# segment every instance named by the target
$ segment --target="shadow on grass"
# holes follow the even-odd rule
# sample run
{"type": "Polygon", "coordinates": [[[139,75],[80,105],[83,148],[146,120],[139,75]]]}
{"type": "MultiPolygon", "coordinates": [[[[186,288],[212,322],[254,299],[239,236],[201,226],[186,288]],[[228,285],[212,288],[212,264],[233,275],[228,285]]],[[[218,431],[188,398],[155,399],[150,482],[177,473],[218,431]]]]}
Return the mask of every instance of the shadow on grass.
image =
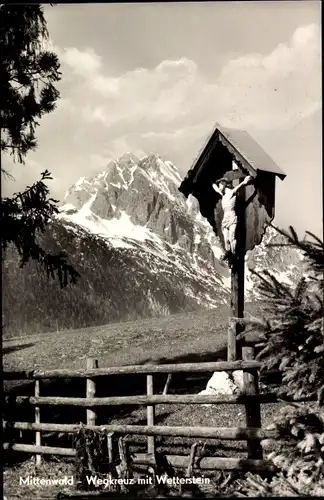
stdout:
{"type": "MultiPolygon", "coordinates": [[[[7,403],[3,406],[2,415],[8,426],[3,432],[3,440],[11,445],[15,443],[35,444],[35,431],[22,431],[12,428],[12,422],[35,422],[35,407],[26,402],[17,404],[16,400],[17,396],[34,396],[35,381],[23,381],[25,382],[6,387],[4,394],[7,403]]],[[[139,375],[135,377],[130,375],[112,376],[107,378],[99,377],[96,381],[96,397],[142,395],[146,395],[146,375],[139,375]]],[[[55,380],[42,380],[40,384],[40,395],[66,397],[84,398],[86,394],[86,379],[59,379],[55,380]]],[[[86,408],[75,406],[40,406],[40,419],[41,423],[77,424],[86,422],[86,408]]],[[[96,425],[108,425],[110,421],[118,419],[123,423],[130,418],[132,424],[145,425],[147,420],[141,416],[132,415],[136,406],[132,405],[116,406],[99,407],[95,409],[97,416],[96,425]]],[[[41,436],[41,445],[46,446],[57,446],[70,449],[73,445],[73,436],[69,434],[51,433],[44,431],[41,436]]],[[[7,463],[20,462],[28,458],[28,454],[9,451],[5,452],[7,463]]],[[[156,416],[156,424],[160,423],[169,415],[170,411],[166,411],[156,416]]],[[[158,386],[164,388],[164,382],[162,378],[158,386]]]]}
{"type": "MultiPolygon", "coordinates": [[[[146,376],[142,374],[137,375],[114,375],[106,377],[97,377],[96,382],[96,397],[146,395],[146,376]]],[[[3,419],[9,422],[35,422],[35,407],[28,404],[16,405],[15,400],[16,396],[34,396],[35,381],[25,381],[7,385],[4,393],[10,400],[3,410],[3,419]]],[[[40,387],[40,395],[84,398],[86,394],[86,379],[72,379],[41,380],[40,387]]],[[[144,412],[139,415],[134,414],[135,405],[125,405],[121,406],[96,407],[97,418],[96,423],[100,425],[108,424],[113,420],[123,423],[139,425],[146,425],[146,420],[144,412]]],[[[86,408],[75,406],[41,406],[40,411],[41,422],[69,424],[78,424],[86,421],[86,408]]],[[[208,372],[200,372],[196,373],[174,373],[168,390],[169,394],[196,394],[203,390],[212,374],[208,372]]],[[[154,360],[146,359],[141,364],[151,363],[156,364],[209,362],[225,360],[227,355],[227,346],[223,345],[214,351],[199,353],[193,352],[182,355],[158,358],[154,360]]],[[[49,433],[43,432],[41,437],[42,445],[71,448],[73,444],[73,436],[68,434],[49,433]]],[[[3,435],[5,442],[31,444],[35,443],[35,432],[10,429],[5,429],[3,435]]],[[[161,394],[165,385],[167,374],[154,374],[154,394],[161,394]]],[[[168,405],[167,410],[157,415],[155,420],[157,424],[163,423],[166,417],[175,411],[173,405],[168,405]]],[[[18,453],[6,453],[7,459],[10,454],[10,461],[22,461],[26,459],[26,453],[18,453]]]]}
{"type": "MultiPolygon", "coordinates": [[[[148,358],[141,364],[175,364],[198,363],[222,361],[227,360],[227,345],[224,344],[214,351],[202,352],[199,353],[195,352],[191,352],[181,355],[166,357],[154,358],[148,358]]],[[[199,372],[193,373],[176,373],[172,374],[172,379],[169,388],[169,393],[180,394],[195,394],[206,388],[207,383],[212,374],[211,372],[199,372]]],[[[241,354],[240,349],[238,349],[238,359],[241,354]]]]}
{"type": "MultiPolygon", "coordinates": [[[[104,377],[97,377],[96,382],[96,397],[142,395],[146,394],[146,375],[140,374],[138,375],[123,375],[104,377]]],[[[34,396],[34,381],[25,381],[9,385],[5,390],[5,395],[10,397],[3,411],[3,419],[9,422],[33,422],[35,418],[35,408],[27,403],[22,405],[15,405],[15,396],[34,396]]],[[[73,379],[41,380],[40,387],[40,395],[84,398],[86,394],[86,379],[73,379]]],[[[40,406],[41,422],[76,424],[86,421],[86,409],[78,406],[40,406]]],[[[95,410],[97,415],[96,425],[109,424],[110,421],[118,419],[122,423],[128,423],[140,425],[146,425],[146,417],[133,415],[135,405],[124,405],[116,406],[99,407],[95,410]]],[[[211,373],[174,373],[168,392],[172,394],[197,393],[204,389],[211,373]]],[[[198,354],[193,352],[185,355],[155,360],[153,364],[206,362],[225,359],[226,353],[226,347],[221,347],[218,351],[198,354]]],[[[20,431],[13,429],[6,429],[4,433],[4,441],[12,443],[18,443],[33,444],[35,439],[35,432],[29,431],[20,431]]],[[[73,436],[66,434],[59,435],[43,432],[42,437],[42,445],[68,447],[72,447],[73,436]]],[[[154,379],[154,394],[162,394],[167,378],[167,374],[155,374],[154,379]]],[[[167,410],[155,417],[156,424],[161,423],[174,410],[170,404],[167,410]]],[[[142,365],[153,361],[145,360],[142,365]]]]}
{"type": "MultiPolygon", "coordinates": [[[[171,364],[194,363],[210,362],[221,361],[225,361],[227,358],[227,343],[225,340],[222,345],[218,346],[216,350],[212,351],[194,352],[190,352],[174,356],[170,356],[157,358],[152,357],[144,359],[141,364],[171,364]]],[[[240,346],[237,346],[237,359],[240,359],[242,354],[240,346]]]]}
{"type": "Polygon", "coordinates": [[[34,346],[34,343],[29,343],[20,345],[4,347],[2,349],[2,354],[3,356],[14,352],[34,346]]]}

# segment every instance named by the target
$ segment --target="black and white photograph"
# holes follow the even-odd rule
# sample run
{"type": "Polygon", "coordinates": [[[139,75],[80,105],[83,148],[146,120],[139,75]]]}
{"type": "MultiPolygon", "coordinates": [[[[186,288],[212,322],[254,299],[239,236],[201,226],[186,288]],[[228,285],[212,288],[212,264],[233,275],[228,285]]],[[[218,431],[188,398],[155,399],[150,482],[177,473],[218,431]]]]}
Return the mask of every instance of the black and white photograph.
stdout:
{"type": "Polygon", "coordinates": [[[3,500],[25,500],[197,497],[324,497],[324,396],[322,122],[321,2],[317,0],[243,1],[56,3],[0,3],[1,131],[2,377],[3,500]]]}

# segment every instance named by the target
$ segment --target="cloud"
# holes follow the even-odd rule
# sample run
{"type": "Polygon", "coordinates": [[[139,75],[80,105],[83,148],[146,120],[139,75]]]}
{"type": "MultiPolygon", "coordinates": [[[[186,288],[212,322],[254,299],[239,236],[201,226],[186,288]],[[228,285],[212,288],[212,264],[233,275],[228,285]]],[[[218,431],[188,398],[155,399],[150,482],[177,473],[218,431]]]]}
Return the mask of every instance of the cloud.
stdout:
{"type": "Polygon", "coordinates": [[[87,78],[91,77],[91,75],[96,74],[100,71],[101,67],[101,57],[96,54],[94,50],[90,48],[85,50],[86,51],[81,51],[76,48],[68,48],[61,53],[61,62],[65,62],[75,73],[77,75],[85,76],[87,78]]]}
{"type": "Polygon", "coordinates": [[[41,126],[37,132],[40,146],[34,158],[58,178],[57,196],[80,176],[91,176],[102,167],[103,161],[97,162],[98,156],[109,159],[126,151],[132,151],[142,156],[146,153],[156,152],[170,159],[184,172],[198,153],[204,138],[216,121],[226,126],[246,129],[251,132],[286,130],[321,107],[321,80],[320,27],[315,24],[299,27],[288,42],[280,44],[269,54],[250,53],[227,61],[215,77],[207,76],[200,68],[198,62],[184,57],[176,60],[164,60],[152,68],[136,68],[119,75],[111,76],[109,65],[102,54],[96,53],[92,48],[56,47],[62,66],[63,79],[60,83],[61,98],[56,111],[42,119],[41,126]]]}
{"type": "Polygon", "coordinates": [[[250,130],[274,130],[290,126],[320,108],[321,100],[320,53],[320,32],[317,24],[299,27],[288,43],[278,45],[269,55],[250,54],[228,61],[212,81],[203,74],[195,62],[185,58],[163,61],[153,69],[138,68],[118,76],[110,77],[108,68],[104,67],[100,56],[91,49],[81,51],[75,48],[66,49],[61,57],[66,72],[70,71],[71,82],[64,95],[73,103],[81,127],[105,127],[110,141],[127,140],[127,136],[138,139],[137,148],[145,150],[147,139],[155,136],[158,140],[156,148],[165,136],[171,137],[180,130],[187,130],[198,125],[203,130],[203,124],[218,121],[225,126],[246,128],[250,130]]]}
{"type": "Polygon", "coordinates": [[[252,132],[283,129],[290,127],[299,120],[310,115],[321,107],[320,40],[320,27],[313,24],[298,28],[287,44],[280,44],[269,54],[248,54],[228,61],[213,80],[205,76],[195,62],[184,57],[177,60],[163,60],[154,68],[137,68],[118,76],[109,76],[109,69],[100,56],[89,48],[83,51],[76,48],[68,48],[61,52],[62,69],[66,83],[62,96],[71,104],[65,103],[74,132],[69,132],[83,141],[87,139],[101,151],[108,151],[109,155],[126,150],[149,152],[156,151],[169,157],[182,168],[195,157],[202,140],[216,121],[228,127],[244,128],[252,132]]]}
{"type": "Polygon", "coordinates": [[[224,67],[218,80],[223,104],[224,118],[228,125],[238,122],[243,126],[269,130],[293,124],[301,118],[308,116],[321,106],[320,31],[316,24],[297,28],[289,44],[281,44],[272,52],[265,56],[255,54],[248,55],[229,62],[224,67]]]}

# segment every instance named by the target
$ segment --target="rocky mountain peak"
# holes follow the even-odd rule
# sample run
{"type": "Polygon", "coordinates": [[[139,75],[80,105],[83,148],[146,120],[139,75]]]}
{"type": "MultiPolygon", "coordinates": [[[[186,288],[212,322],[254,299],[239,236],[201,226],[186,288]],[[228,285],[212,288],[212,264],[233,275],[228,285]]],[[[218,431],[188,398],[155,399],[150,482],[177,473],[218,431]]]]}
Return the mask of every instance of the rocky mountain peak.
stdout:
{"type": "Polygon", "coordinates": [[[138,164],[140,160],[139,159],[136,155],[131,152],[125,152],[127,153],[123,153],[117,160],[117,163],[121,164],[125,163],[125,164],[129,163],[133,163],[138,164]]]}
{"type": "Polygon", "coordinates": [[[277,231],[275,226],[269,226],[266,230],[261,244],[251,251],[247,253],[247,289],[250,296],[256,297],[257,295],[255,286],[258,280],[250,271],[262,272],[263,270],[267,270],[281,282],[290,285],[297,282],[303,276],[307,273],[306,265],[303,254],[299,249],[288,246],[281,246],[287,244],[287,240],[281,233],[277,231]]]}
{"type": "MultiPolygon", "coordinates": [[[[199,254],[203,250],[204,257],[213,260],[215,249],[217,255],[221,252],[213,231],[209,226],[200,216],[197,203],[192,199],[188,201],[179,193],[178,188],[181,182],[180,174],[172,163],[154,154],[147,156],[140,160],[131,153],[126,153],[114,161],[110,162],[105,170],[92,178],[80,178],[68,191],[64,199],[64,203],[60,211],[60,217],[83,226],[88,229],[108,238],[112,235],[111,229],[128,221],[133,227],[132,235],[135,239],[136,230],[141,235],[144,229],[152,240],[156,236],[164,242],[178,246],[192,255],[197,250],[199,254]]],[[[125,238],[129,235],[125,228],[125,238]]]]}
{"type": "MultiPolygon", "coordinates": [[[[26,325],[36,331],[49,331],[54,328],[75,328],[118,321],[163,315],[199,309],[217,308],[220,304],[229,303],[230,291],[230,272],[218,262],[222,252],[218,240],[209,224],[200,214],[197,200],[191,196],[187,199],[177,190],[182,180],[174,164],[155,154],[141,159],[129,152],[108,163],[106,169],[94,176],[80,178],[67,192],[57,217],[42,237],[45,245],[55,253],[64,249],[81,276],[79,283],[64,292],[64,299],[56,292],[55,283],[40,279],[38,272],[32,263],[18,272],[17,257],[13,254],[5,266],[7,299],[5,306],[5,321],[13,331],[26,331],[26,325]],[[43,310],[39,309],[39,296],[48,298],[43,305],[43,310]],[[15,298],[18,292],[23,297],[18,308],[15,298]],[[30,309],[36,310],[35,317],[30,321],[30,309]]],[[[262,243],[247,255],[247,266],[257,271],[268,268],[282,281],[294,282],[302,270],[300,255],[292,249],[270,247],[266,246],[280,237],[274,229],[268,228],[262,243]]],[[[257,298],[255,276],[247,271],[246,276],[247,301],[257,298]]]]}
{"type": "MultiPolygon", "coordinates": [[[[206,276],[206,270],[218,278],[220,287],[229,287],[229,270],[220,264],[218,260],[222,252],[220,244],[208,222],[201,216],[197,200],[191,196],[187,199],[179,193],[178,188],[181,182],[181,177],[176,167],[169,161],[156,154],[152,154],[141,159],[129,151],[108,164],[106,170],[91,178],[80,178],[67,192],[59,217],[66,224],[76,224],[84,230],[99,236],[115,248],[140,248],[147,253],[178,263],[185,261],[190,268],[199,277],[206,276]]],[[[280,279],[284,279],[288,283],[295,281],[300,274],[300,255],[293,250],[286,251],[281,248],[268,246],[269,244],[283,242],[285,238],[270,226],[265,233],[262,244],[247,254],[246,290],[249,295],[254,294],[255,278],[248,269],[259,271],[264,268],[271,269],[280,279]]]]}

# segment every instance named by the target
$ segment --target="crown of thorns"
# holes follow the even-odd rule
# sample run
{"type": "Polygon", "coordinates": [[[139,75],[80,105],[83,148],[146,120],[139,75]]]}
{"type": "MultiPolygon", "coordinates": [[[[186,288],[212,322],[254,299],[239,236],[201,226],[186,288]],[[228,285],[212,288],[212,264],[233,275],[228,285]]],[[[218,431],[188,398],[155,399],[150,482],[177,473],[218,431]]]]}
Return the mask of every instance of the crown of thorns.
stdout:
{"type": "Polygon", "coordinates": [[[221,178],[218,182],[218,184],[223,184],[228,187],[231,187],[232,184],[230,180],[229,182],[229,180],[225,178],[221,178]]]}

